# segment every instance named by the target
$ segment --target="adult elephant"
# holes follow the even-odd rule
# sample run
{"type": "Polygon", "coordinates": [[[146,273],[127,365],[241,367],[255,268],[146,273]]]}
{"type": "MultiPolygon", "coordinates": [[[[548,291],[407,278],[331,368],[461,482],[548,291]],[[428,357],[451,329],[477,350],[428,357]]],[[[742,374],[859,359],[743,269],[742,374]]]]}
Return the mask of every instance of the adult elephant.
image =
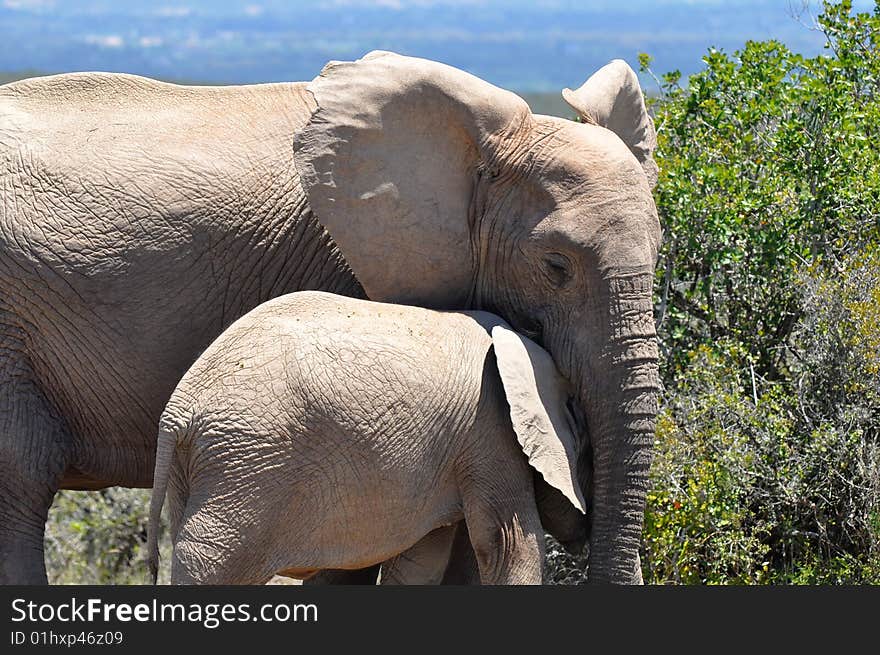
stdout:
{"type": "Polygon", "coordinates": [[[591,433],[592,461],[582,465],[584,491],[592,498],[591,581],[633,582],[656,412],[657,358],[650,289],[660,230],[651,194],[653,131],[634,73],[622,62],[612,62],[567,97],[586,124],[532,114],[523,99],[463,72],[435,62],[376,51],[355,62],[331,62],[312,83],[190,88],[119,74],[73,74],[27,80],[0,87],[0,576],[8,584],[46,581],[42,550],[44,524],[55,490],[151,486],[157,420],[177,381],[206,346],[232,321],[268,298],[296,290],[314,289],[437,308],[478,308],[495,312],[546,347],[576,390],[591,433]]]}

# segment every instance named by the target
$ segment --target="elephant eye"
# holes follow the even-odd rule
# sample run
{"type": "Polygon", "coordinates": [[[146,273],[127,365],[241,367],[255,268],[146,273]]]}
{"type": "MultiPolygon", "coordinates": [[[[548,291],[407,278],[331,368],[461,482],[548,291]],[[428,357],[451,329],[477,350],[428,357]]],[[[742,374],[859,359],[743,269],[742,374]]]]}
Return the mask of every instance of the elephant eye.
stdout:
{"type": "Polygon", "coordinates": [[[544,262],[546,274],[554,285],[558,287],[564,286],[568,283],[572,276],[572,272],[571,263],[568,258],[560,253],[548,253],[544,258],[544,262]]]}

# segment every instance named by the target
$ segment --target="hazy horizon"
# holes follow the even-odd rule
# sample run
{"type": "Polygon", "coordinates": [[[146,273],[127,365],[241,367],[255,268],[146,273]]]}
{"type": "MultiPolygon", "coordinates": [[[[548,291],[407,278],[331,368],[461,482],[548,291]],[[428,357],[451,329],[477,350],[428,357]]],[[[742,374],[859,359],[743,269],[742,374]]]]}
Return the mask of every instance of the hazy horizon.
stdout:
{"type": "MultiPolygon", "coordinates": [[[[678,69],[686,75],[701,69],[701,58],[711,46],[732,52],[750,39],[778,38],[796,51],[814,55],[823,49],[824,36],[804,25],[812,21],[805,4],[816,14],[817,3],[798,0],[648,0],[576,2],[569,0],[510,1],[484,0],[314,0],[292,3],[275,0],[133,0],[122,3],[109,0],[0,0],[0,71],[35,70],[50,73],[78,70],[119,71],[169,79],[230,83],[312,79],[329,59],[354,59],[375,48],[439,60],[471,72],[495,84],[523,91],[546,92],[581,83],[586,76],[612,58],[623,58],[636,68],[639,51],[653,55],[657,73],[678,69]]],[[[861,0],[854,3],[860,11],[873,7],[873,1],[861,0]]]]}

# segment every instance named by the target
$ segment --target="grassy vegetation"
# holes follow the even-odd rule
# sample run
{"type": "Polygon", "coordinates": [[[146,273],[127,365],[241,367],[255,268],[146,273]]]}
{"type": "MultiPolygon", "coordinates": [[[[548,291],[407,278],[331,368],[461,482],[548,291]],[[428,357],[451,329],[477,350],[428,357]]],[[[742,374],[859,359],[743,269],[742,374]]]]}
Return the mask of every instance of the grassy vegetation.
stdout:
{"type": "MultiPolygon", "coordinates": [[[[62,491],[58,493],[50,511],[45,541],[47,571],[50,584],[145,584],[150,580],[146,559],[146,534],[151,490],[138,489],[110,488],[97,492],[62,491]]],[[[165,529],[159,546],[162,559],[160,582],[167,583],[169,579],[170,540],[165,529]]]]}

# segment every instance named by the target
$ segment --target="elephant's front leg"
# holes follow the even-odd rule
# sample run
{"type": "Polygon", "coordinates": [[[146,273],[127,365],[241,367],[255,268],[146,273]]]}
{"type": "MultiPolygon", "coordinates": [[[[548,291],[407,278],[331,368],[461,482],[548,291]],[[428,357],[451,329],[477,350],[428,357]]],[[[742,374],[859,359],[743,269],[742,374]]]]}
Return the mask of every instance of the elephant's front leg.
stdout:
{"type": "MultiPolygon", "coordinates": [[[[0,547],[0,585],[35,585],[48,583],[44,557],[44,536],[45,526],[54,491],[49,484],[24,479],[17,472],[0,482],[0,547]]],[[[2,467],[5,473],[10,468],[7,462],[3,462],[2,467]]]]}
{"type": "Polygon", "coordinates": [[[544,543],[536,508],[530,508],[526,502],[506,505],[502,508],[488,506],[477,506],[466,509],[466,518],[480,573],[481,583],[485,585],[540,585],[543,580],[544,543]]]}
{"type": "MultiPolygon", "coordinates": [[[[43,547],[45,525],[51,503],[66,465],[69,435],[41,391],[31,380],[26,365],[6,359],[0,362],[0,584],[45,584],[47,580],[43,547]]],[[[0,358],[10,353],[0,333],[0,358]]]]}
{"type": "Polygon", "coordinates": [[[542,584],[543,576],[544,544],[543,533],[531,483],[531,473],[525,469],[525,463],[517,461],[517,465],[522,464],[523,470],[507,479],[498,479],[498,469],[481,479],[477,477],[463,491],[465,521],[476,558],[482,584],[497,585],[522,584],[542,584]]]}

